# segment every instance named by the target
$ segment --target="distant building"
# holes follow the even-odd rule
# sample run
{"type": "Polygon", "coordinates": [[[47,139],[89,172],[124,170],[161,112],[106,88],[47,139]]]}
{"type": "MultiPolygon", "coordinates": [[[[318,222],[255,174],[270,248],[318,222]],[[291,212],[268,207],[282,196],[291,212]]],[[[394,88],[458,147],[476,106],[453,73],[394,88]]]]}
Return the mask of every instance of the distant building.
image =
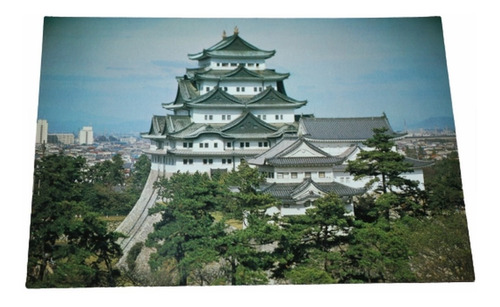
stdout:
{"type": "Polygon", "coordinates": [[[48,137],[48,143],[57,144],[71,145],[75,143],[75,138],[73,134],[71,133],[66,133],[62,134],[49,134],[48,137]]]}
{"type": "Polygon", "coordinates": [[[41,119],[40,118],[37,122],[36,135],[36,144],[41,144],[48,143],[48,124],[47,120],[41,119]]]}
{"type": "Polygon", "coordinates": [[[92,127],[88,126],[86,126],[82,128],[79,133],[78,141],[80,145],[89,145],[94,143],[93,132],[92,127]]]}

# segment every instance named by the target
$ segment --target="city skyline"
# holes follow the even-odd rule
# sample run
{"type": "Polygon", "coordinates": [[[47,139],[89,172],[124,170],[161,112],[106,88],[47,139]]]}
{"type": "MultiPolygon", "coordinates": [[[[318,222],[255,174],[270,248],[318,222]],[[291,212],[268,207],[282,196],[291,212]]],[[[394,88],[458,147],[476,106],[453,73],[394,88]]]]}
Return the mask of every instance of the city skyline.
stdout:
{"type": "Polygon", "coordinates": [[[431,118],[445,118],[453,130],[453,115],[441,21],[439,17],[411,18],[320,19],[261,19],[115,18],[56,18],[46,17],[44,27],[38,117],[51,121],[52,132],[74,131],[84,126],[94,126],[97,133],[120,132],[128,128],[138,132],[148,131],[151,114],[166,114],[160,104],[175,100],[177,86],[175,77],[184,75],[186,67],[196,67],[197,63],[188,59],[187,55],[209,47],[221,40],[223,30],[232,35],[233,28],[238,27],[242,38],[262,49],[276,50],[276,55],[267,61],[267,67],[291,75],[284,83],[289,96],[309,102],[296,113],[313,114],[319,117],[346,117],[379,116],[385,112],[396,131],[431,118]]]}

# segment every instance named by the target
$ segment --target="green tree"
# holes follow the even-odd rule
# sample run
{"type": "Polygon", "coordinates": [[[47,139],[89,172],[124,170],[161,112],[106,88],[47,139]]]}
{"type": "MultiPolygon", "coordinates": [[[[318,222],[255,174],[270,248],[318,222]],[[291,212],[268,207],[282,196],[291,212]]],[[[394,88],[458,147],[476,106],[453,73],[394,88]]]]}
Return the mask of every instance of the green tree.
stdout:
{"type": "Polygon", "coordinates": [[[348,259],[348,265],[344,268],[346,271],[346,282],[410,282],[415,281],[415,277],[411,269],[409,258],[409,250],[408,243],[405,239],[407,230],[401,223],[401,221],[396,221],[391,226],[386,219],[380,219],[375,223],[370,223],[358,222],[352,233],[352,239],[344,256],[348,259]]]}
{"type": "Polygon", "coordinates": [[[120,235],[116,233],[108,233],[105,223],[98,220],[96,215],[92,214],[82,198],[82,194],[86,169],[85,159],[79,157],[75,158],[61,155],[49,155],[35,162],[35,172],[28,257],[28,266],[27,287],[41,287],[114,286],[116,274],[112,267],[112,259],[120,255],[121,251],[119,247],[115,242],[120,235]]]}
{"type": "Polygon", "coordinates": [[[428,201],[429,209],[436,211],[465,210],[465,205],[463,195],[460,166],[457,152],[453,152],[450,156],[445,159],[438,161],[431,167],[425,170],[425,184],[428,196],[428,201]]]}
{"type": "Polygon", "coordinates": [[[341,280],[337,267],[339,260],[339,253],[343,245],[349,241],[351,229],[354,225],[354,216],[346,211],[344,202],[335,194],[328,194],[314,202],[314,206],[306,211],[304,216],[293,216],[285,218],[280,232],[278,245],[275,251],[277,261],[277,265],[273,275],[278,278],[288,277],[292,282],[305,283],[308,279],[301,275],[306,272],[317,274],[321,271],[327,273],[329,277],[321,280],[332,282],[341,280]]]}
{"type": "Polygon", "coordinates": [[[355,181],[367,177],[374,177],[367,184],[371,186],[380,181],[380,186],[375,190],[382,193],[386,193],[393,190],[393,188],[397,188],[401,189],[407,187],[417,188],[417,184],[402,177],[401,174],[406,173],[413,172],[412,165],[405,161],[405,156],[393,151],[394,143],[391,136],[387,134],[388,128],[375,128],[373,137],[366,140],[363,144],[374,150],[361,150],[358,154],[355,160],[349,161],[346,171],[354,175],[355,181]]]}
{"type": "Polygon", "coordinates": [[[408,223],[410,229],[405,238],[408,243],[411,253],[410,262],[416,276],[417,282],[469,282],[474,281],[474,274],[473,261],[468,231],[467,220],[464,212],[457,211],[450,214],[440,215],[435,215],[431,218],[423,219],[411,219],[408,223]]]}
{"type": "Polygon", "coordinates": [[[247,216],[247,227],[243,229],[234,229],[219,238],[216,248],[219,255],[224,260],[227,265],[227,274],[230,284],[235,285],[266,284],[268,281],[266,271],[273,267],[275,259],[270,250],[265,249],[277,240],[278,227],[273,223],[271,223],[271,218],[256,213],[252,213],[247,216]]]}
{"type": "Polygon", "coordinates": [[[162,267],[164,262],[172,258],[175,262],[179,285],[187,285],[189,276],[202,266],[216,260],[217,256],[214,245],[217,237],[223,233],[223,228],[215,222],[212,213],[218,205],[218,203],[224,199],[219,186],[205,174],[196,173],[192,174],[184,173],[176,173],[172,177],[161,180],[158,185],[160,194],[165,202],[157,206],[152,212],[161,212],[162,220],[155,225],[155,229],[149,236],[146,244],[150,247],[155,247],[157,251],[150,261],[151,267],[155,270],[162,267]]]}
{"type": "Polygon", "coordinates": [[[99,183],[111,187],[122,185],[126,182],[125,181],[124,162],[120,154],[116,154],[109,160],[96,164],[90,168],[86,175],[89,181],[93,183],[99,183]]]}
{"type": "Polygon", "coordinates": [[[134,164],[133,170],[131,174],[131,188],[136,191],[142,191],[143,187],[145,184],[149,175],[151,167],[151,162],[146,155],[142,154],[137,160],[134,164]]]}

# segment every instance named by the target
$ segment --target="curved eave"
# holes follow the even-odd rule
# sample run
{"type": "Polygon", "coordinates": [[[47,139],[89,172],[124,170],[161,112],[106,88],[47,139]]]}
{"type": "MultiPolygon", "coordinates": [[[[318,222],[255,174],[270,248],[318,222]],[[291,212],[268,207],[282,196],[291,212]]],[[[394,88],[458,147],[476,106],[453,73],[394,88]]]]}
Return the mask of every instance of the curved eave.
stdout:
{"type": "Polygon", "coordinates": [[[218,59],[269,59],[275,55],[276,51],[262,51],[258,52],[246,51],[241,52],[229,51],[209,51],[205,50],[195,54],[188,54],[188,58],[191,60],[199,60],[197,61],[204,60],[209,58],[218,59]]]}
{"type": "Polygon", "coordinates": [[[169,103],[162,103],[162,106],[164,109],[171,110],[181,109],[186,107],[185,104],[175,104],[171,102],[169,103]]]}
{"type": "Polygon", "coordinates": [[[173,155],[180,156],[203,157],[222,157],[226,156],[243,157],[253,156],[258,154],[262,151],[254,150],[237,150],[215,151],[203,151],[203,152],[184,150],[168,150],[167,153],[173,155]]]}
{"type": "Polygon", "coordinates": [[[332,167],[342,161],[335,160],[333,161],[318,161],[302,162],[295,160],[286,160],[280,161],[277,159],[266,159],[264,166],[265,165],[275,167],[319,167],[328,166],[332,167]]]}
{"type": "Polygon", "coordinates": [[[254,81],[265,82],[282,81],[288,78],[289,76],[290,75],[268,76],[225,76],[205,75],[196,75],[192,78],[197,81],[216,81],[220,82],[229,81],[254,81]]]}
{"type": "Polygon", "coordinates": [[[140,134],[141,138],[153,140],[162,140],[166,139],[166,135],[154,135],[147,133],[142,133],[140,134]]]}

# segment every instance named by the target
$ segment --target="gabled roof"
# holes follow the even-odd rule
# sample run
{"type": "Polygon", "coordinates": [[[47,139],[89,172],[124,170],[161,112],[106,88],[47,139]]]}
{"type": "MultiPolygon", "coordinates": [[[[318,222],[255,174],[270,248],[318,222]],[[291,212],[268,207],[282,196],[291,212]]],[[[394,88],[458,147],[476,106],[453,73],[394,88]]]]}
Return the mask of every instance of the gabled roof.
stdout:
{"type": "Polygon", "coordinates": [[[163,103],[162,106],[167,109],[172,109],[179,108],[183,107],[185,103],[194,99],[200,96],[199,92],[190,80],[185,79],[181,78],[177,78],[178,85],[176,97],[174,101],[169,103],[163,103]]]}
{"type": "Polygon", "coordinates": [[[260,155],[248,161],[249,164],[258,165],[268,165],[281,167],[286,166],[302,167],[305,166],[331,166],[342,163],[347,158],[349,153],[353,151],[352,147],[348,148],[345,152],[337,156],[332,156],[309,142],[303,138],[295,139],[284,138],[273,147],[260,155]]]}
{"type": "MultiPolygon", "coordinates": [[[[220,124],[194,123],[188,115],[179,115],[153,116],[149,132],[140,134],[142,137],[152,139],[163,139],[167,138],[184,139],[195,139],[204,134],[216,134],[225,139],[240,139],[245,140],[254,139],[258,140],[279,138],[286,134],[296,133],[296,127],[292,125],[285,125],[278,127],[269,124],[256,117],[248,111],[230,123],[224,125],[220,124]]],[[[256,154],[263,152],[260,149],[256,154]]]]}
{"type": "Polygon", "coordinates": [[[250,80],[267,81],[280,81],[286,79],[291,75],[288,73],[278,73],[274,70],[270,69],[260,70],[250,70],[241,65],[236,68],[231,70],[198,69],[194,69],[188,70],[186,75],[190,78],[197,80],[215,80],[220,81],[229,80],[233,81],[235,80],[240,81],[244,80],[246,81],[250,80]]]}
{"type": "Polygon", "coordinates": [[[227,107],[228,106],[236,106],[240,108],[244,107],[244,103],[241,100],[234,96],[229,94],[223,90],[219,87],[214,87],[211,91],[192,100],[186,103],[188,106],[195,107],[208,107],[212,108],[214,105],[227,107]]]}
{"type": "Polygon", "coordinates": [[[365,192],[365,188],[353,188],[337,182],[318,183],[309,178],[299,183],[274,183],[261,189],[263,193],[268,193],[277,198],[285,202],[295,201],[299,200],[298,196],[308,190],[316,189],[326,194],[329,193],[335,193],[341,197],[346,196],[351,196],[360,195],[365,192]]]}
{"type": "Polygon", "coordinates": [[[269,86],[262,92],[254,96],[247,101],[247,105],[251,106],[255,106],[264,107],[262,106],[275,107],[282,106],[299,108],[307,103],[307,101],[299,101],[291,98],[277,91],[273,87],[269,86]]]}
{"type": "Polygon", "coordinates": [[[165,116],[156,115],[152,117],[150,128],[148,132],[142,134],[142,137],[149,138],[159,138],[157,137],[165,138],[168,134],[172,134],[177,133],[189,127],[192,123],[190,116],[169,115],[165,116]]]}
{"type": "Polygon", "coordinates": [[[250,134],[273,133],[279,130],[274,126],[269,124],[258,118],[250,112],[246,112],[237,119],[221,128],[221,131],[225,133],[236,133],[240,135],[245,134],[250,134]]]}
{"type": "Polygon", "coordinates": [[[208,58],[243,58],[266,59],[271,57],[275,54],[275,50],[269,51],[263,50],[256,47],[246,41],[240,37],[238,33],[235,33],[234,35],[224,38],[220,41],[211,47],[200,52],[192,54],[188,54],[188,58],[192,60],[202,60],[208,58]]]}
{"type": "Polygon", "coordinates": [[[362,141],[372,137],[374,128],[387,128],[389,134],[395,137],[403,136],[405,134],[399,134],[393,131],[389,123],[387,117],[384,115],[380,117],[367,117],[345,118],[301,118],[299,125],[299,134],[309,139],[318,140],[343,141],[362,141]]]}

